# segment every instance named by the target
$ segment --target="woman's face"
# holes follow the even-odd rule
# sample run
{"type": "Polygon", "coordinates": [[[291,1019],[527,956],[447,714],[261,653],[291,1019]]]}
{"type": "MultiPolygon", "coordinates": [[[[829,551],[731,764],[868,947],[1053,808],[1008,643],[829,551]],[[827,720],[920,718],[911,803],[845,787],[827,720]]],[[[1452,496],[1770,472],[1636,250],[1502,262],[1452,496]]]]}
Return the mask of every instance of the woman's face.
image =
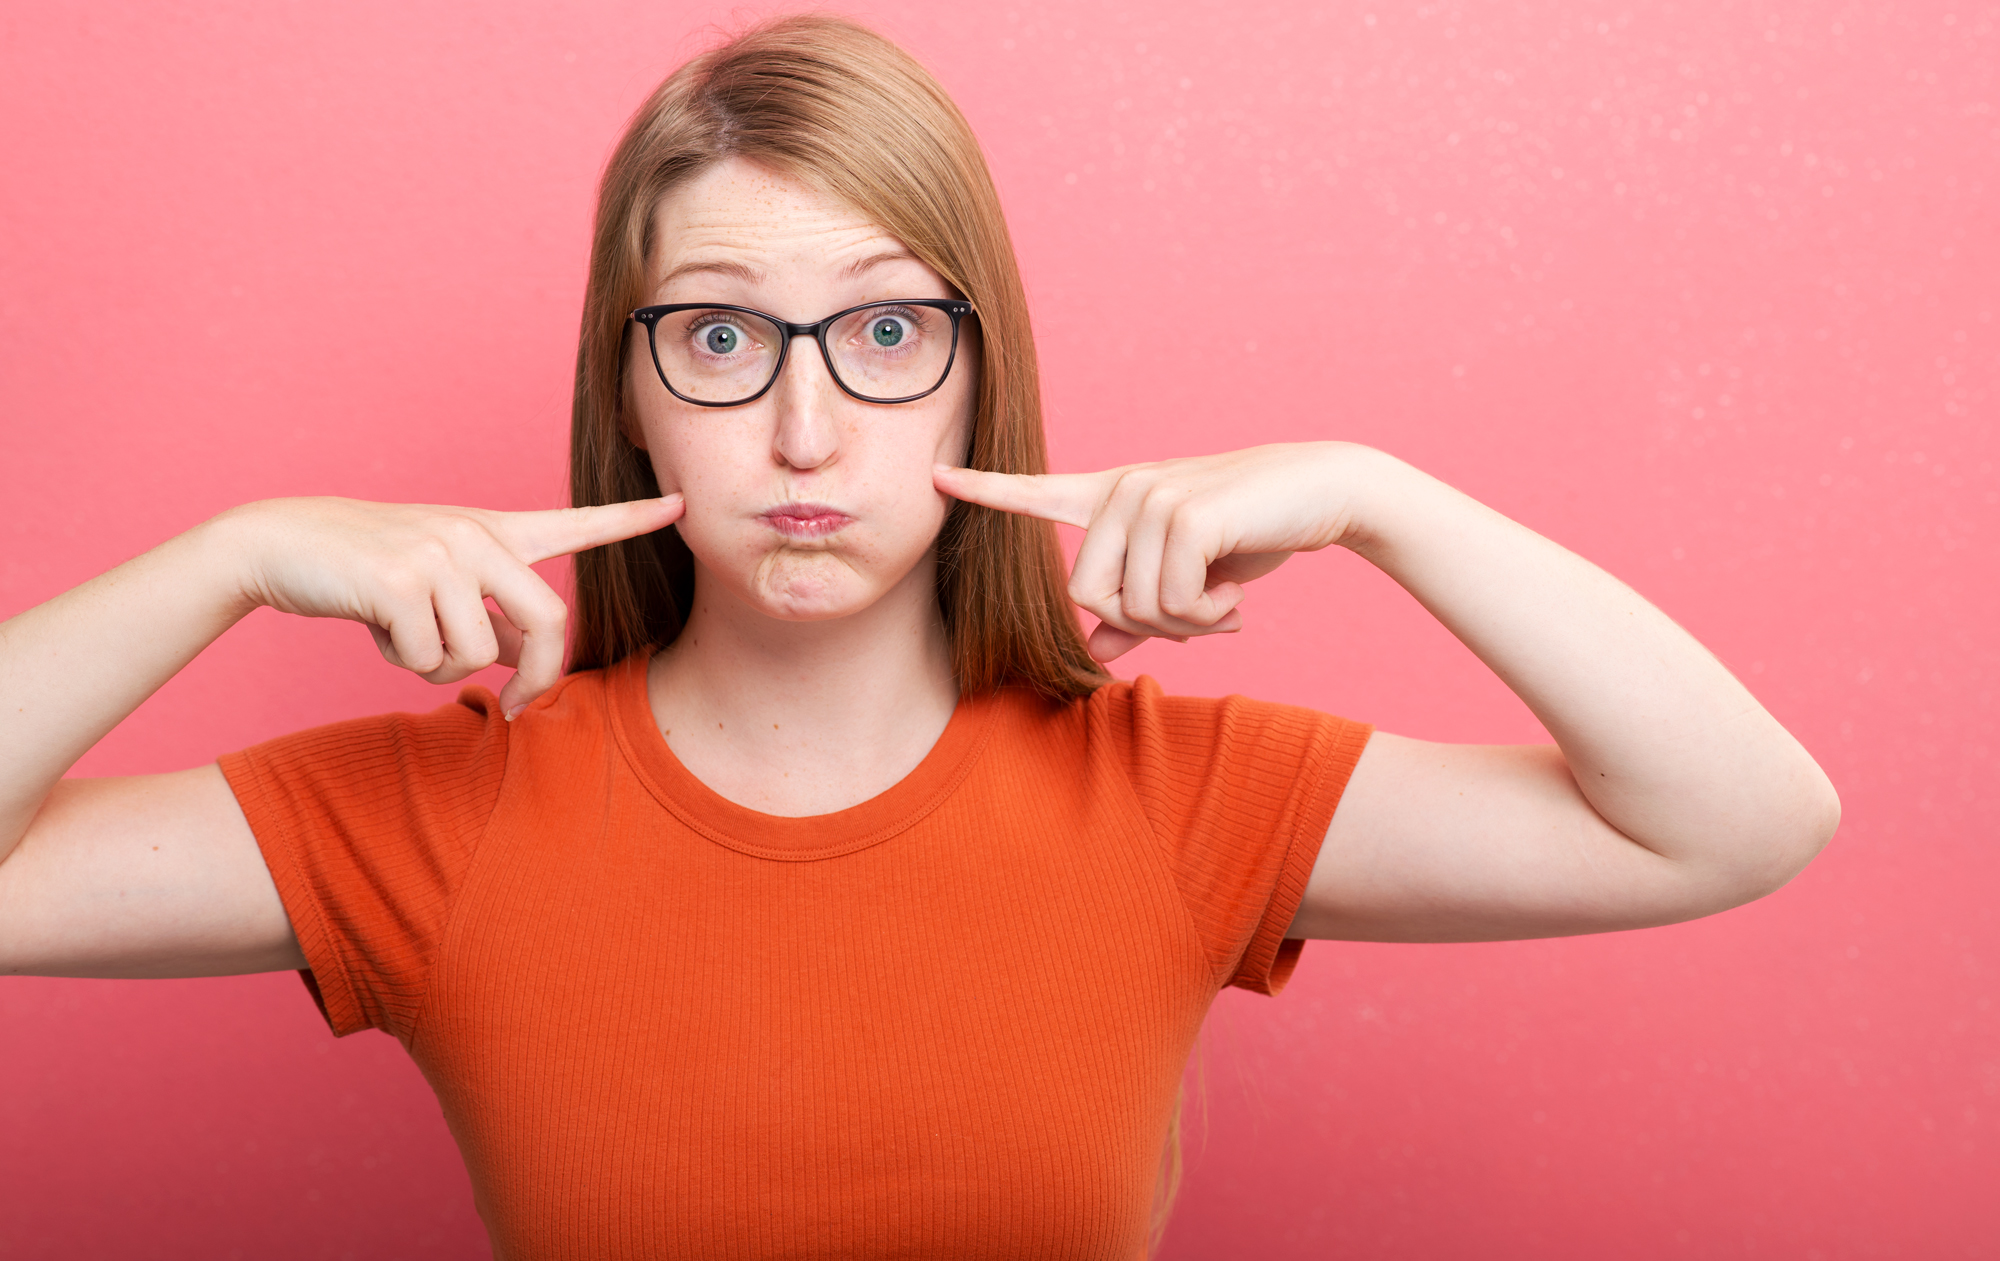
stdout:
{"type": "MultiPolygon", "coordinates": [[[[964,463],[975,396],[976,342],[968,335],[942,388],[915,403],[872,404],[843,393],[811,338],[794,339],[777,382],[760,399],[735,407],[701,407],[677,399],[662,383],[637,323],[627,330],[627,433],[649,453],[662,493],[682,492],[686,506],[679,528],[705,576],[756,610],[787,621],[837,618],[865,609],[905,582],[932,589],[928,557],[950,503],[933,486],[934,463],[964,463]]],[[[656,211],[650,304],[715,303],[748,307],[792,323],[810,323],[847,308],[881,300],[956,297],[938,275],[886,232],[843,204],[749,162],[732,158],[678,189],[656,211]]],[[[693,372],[726,373],[732,360],[775,350],[770,332],[704,315],[663,320],[656,332],[671,373],[676,352],[693,372]],[[673,338],[691,345],[670,352],[673,338]]],[[[871,330],[879,340],[902,339],[901,325],[871,330]]],[[[880,349],[857,341],[854,354],[880,349]]]]}

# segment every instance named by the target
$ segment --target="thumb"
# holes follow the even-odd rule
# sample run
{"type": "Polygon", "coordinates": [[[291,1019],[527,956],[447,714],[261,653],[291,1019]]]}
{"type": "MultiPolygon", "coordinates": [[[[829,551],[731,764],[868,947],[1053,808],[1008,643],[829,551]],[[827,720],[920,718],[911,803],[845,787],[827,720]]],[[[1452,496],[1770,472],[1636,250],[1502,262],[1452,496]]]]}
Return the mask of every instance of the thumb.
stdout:
{"type": "Polygon", "coordinates": [[[497,663],[509,667],[518,667],[525,638],[524,634],[499,607],[497,603],[489,598],[487,602],[487,612],[498,650],[497,663]]]}

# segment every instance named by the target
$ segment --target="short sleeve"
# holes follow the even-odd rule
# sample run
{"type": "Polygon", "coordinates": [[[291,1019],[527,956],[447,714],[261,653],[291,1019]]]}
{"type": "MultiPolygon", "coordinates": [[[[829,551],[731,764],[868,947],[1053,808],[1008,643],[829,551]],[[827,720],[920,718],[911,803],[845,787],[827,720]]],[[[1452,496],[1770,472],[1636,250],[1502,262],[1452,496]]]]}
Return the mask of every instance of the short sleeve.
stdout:
{"type": "Polygon", "coordinates": [[[262,851],[308,964],[302,976],[336,1036],[377,1027],[408,1041],[424,1002],[430,966],[480,835],[498,800],[509,734],[495,698],[483,689],[467,689],[455,703],[425,714],[394,714],[355,720],[284,736],[218,760],[262,851]]]}
{"type": "Polygon", "coordinates": [[[1280,991],[1294,969],[1304,942],[1283,936],[1296,913],[1333,812],[1373,728],[1309,709],[1232,697],[1211,699],[1166,696],[1152,678],[1142,676],[1134,683],[1103,687],[1089,702],[1106,723],[1152,831],[1163,847],[1219,982],[1271,995],[1280,991]]]}

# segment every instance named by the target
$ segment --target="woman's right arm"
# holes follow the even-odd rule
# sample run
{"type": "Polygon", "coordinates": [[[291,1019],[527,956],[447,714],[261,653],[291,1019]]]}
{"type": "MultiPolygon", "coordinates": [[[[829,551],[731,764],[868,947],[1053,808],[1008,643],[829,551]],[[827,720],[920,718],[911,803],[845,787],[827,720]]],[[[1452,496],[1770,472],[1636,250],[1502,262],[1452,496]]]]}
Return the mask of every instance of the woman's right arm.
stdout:
{"type": "Polygon", "coordinates": [[[227,628],[261,604],[306,616],[347,618],[369,625],[385,658],[436,683],[451,683],[499,660],[520,667],[499,698],[510,718],[561,676],[564,603],[529,567],[534,562],[662,528],[680,515],[680,498],[521,514],[327,499],[267,501],[232,510],[69,592],[0,624],[0,974],[139,977],[220,975],[304,966],[296,941],[260,852],[225,780],[215,766],[142,778],[62,780],[76,760],[227,628]],[[489,617],[489,595],[504,617],[489,617]]]}

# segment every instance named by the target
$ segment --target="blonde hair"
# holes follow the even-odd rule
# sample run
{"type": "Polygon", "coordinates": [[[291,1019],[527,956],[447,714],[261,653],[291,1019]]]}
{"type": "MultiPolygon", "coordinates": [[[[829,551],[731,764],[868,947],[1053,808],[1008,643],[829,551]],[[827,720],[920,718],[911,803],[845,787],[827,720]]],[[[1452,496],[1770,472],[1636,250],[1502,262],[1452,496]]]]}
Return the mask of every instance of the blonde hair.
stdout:
{"type": "MultiPolygon", "coordinates": [[[[575,379],[571,457],[571,498],[579,506],[658,495],[649,459],[620,429],[628,313],[646,297],[656,208],[673,189],[724,159],[740,156],[844,201],[894,236],[977,308],[977,393],[968,460],[974,468],[1011,473],[1046,472],[1038,372],[1025,298],[999,199],[971,129],[941,87],[913,58],[884,38],[846,19],[811,13],[758,26],[679,68],[636,112],[608,164],[600,188],[575,379]]],[[[1060,701],[1086,696],[1109,677],[1089,655],[1066,586],[1062,560],[1052,524],[955,502],[938,539],[938,597],[960,689],[976,693],[1017,682],[1060,701]]],[[[692,602],[693,563],[676,529],[579,554],[569,669],[603,667],[646,645],[666,645],[677,636],[692,602]]]]}
{"type": "MultiPolygon", "coordinates": [[[[1036,475],[1047,468],[1037,364],[1023,287],[999,200],[972,130],[940,85],[908,54],[876,33],[843,18],[809,13],[762,24],[682,66],[662,84],[632,118],[605,171],[600,188],[575,379],[570,492],[575,505],[617,502],[659,494],[648,458],[621,429],[628,313],[646,299],[656,209],[664,197],[717,162],[738,156],[798,179],[847,203],[898,239],[977,309],[978,385],[968,463],[985,470],[1036,475]]],[[[1057,701],[1085,697],[1110,677],[1088,654],[1067,586],[1053,525],[960,502],[954,504],[939,537],[938,596],[960,689],[971,693],[1022,683],[1057,701]]],[[[579,553],[569,669],[592,669],[677,637],[692,601],[693,560],[676,529],[579,553]]],[[[1181,1102],[1177,1097],[1156,1186],[1151,1241],[1157,1247],[1181,1177],[1181,1102]]]]}

